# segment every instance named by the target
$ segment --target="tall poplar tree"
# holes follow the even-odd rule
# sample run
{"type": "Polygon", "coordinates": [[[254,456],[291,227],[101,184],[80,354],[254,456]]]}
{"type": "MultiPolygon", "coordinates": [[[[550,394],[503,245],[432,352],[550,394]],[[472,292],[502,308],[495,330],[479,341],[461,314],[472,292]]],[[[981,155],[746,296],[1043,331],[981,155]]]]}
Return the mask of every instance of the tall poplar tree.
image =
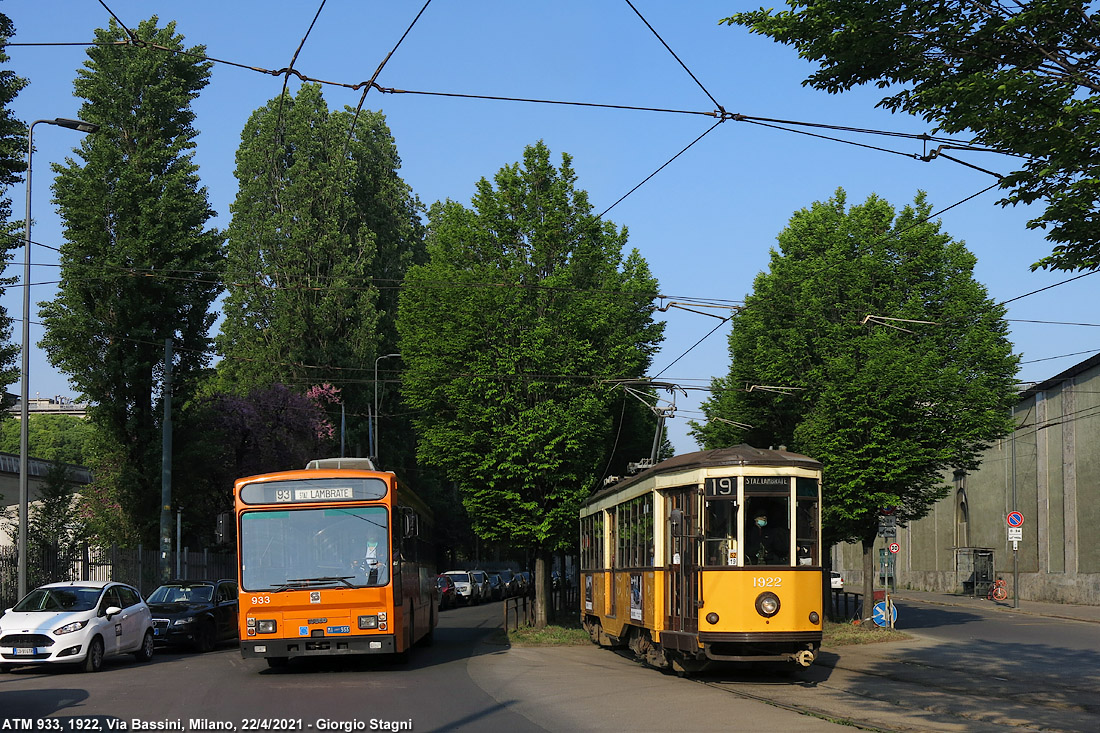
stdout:
{"type": "Polygon", "coordinates": [[[779,251],[773,251],[769,271],[757,275],[744,309],[734,317],[730,340],[731,368],[727,377],[713,381],[713,397],[702,405],[709,422],[693,425],[693,433],[709,449],[745,442],[758,445],[784,445],[824,462],[823,525],[829,542],[862,541],[865,598],[870,600],[875,558],[871,555],[881,509],[892,508],[901,524],[924,517],[949,490],[944,472],[975,469],[983,450],[1010,430],[1017,359],[1012,353],[1003,306],[996,304],[973,276],[975,256],[928,219],[932,209],[923,194],[899,212],[877,196],[849,208],[842,189],[832,198],[795,213],[778,237],[779,251]],[[751,390],[752,385],[769,385],[783,390],[751,390]]]}
{"type": "MultiPolygon", "coordinates": [[[[305,84],[293,96],[286,94],[254,112],[243,130],[236,171],[239,187],[228,232],[225,316],[217,342],[221,355],[217,389],[238,394],[280,383],[301,391],[324,380],[339,386],[349,429],[346,439],[350,451],[368,452],[367,414],[374,400],[373,364],[377,356],[397,352],[395,320],[398,288],[407,268],[424,255],[420,204],[398,173],[400,161],[394,140],[380,112],[329,111],[319,85],[305,84]]],[[[395,390],[381,390],[384,414],[393,415],[397,403],[395,390]]],[[[386,423],[388,438],[398,437],[393,422],[386,423]]],[[[392,440],[386,454],[392,458],[400,441],[392,440]]],[[[398,365],[391,361],[381,365],[388,370],[398,365]]],[[[403,443],[410,443],[407,427],[403,443]]]]}
{"type": "MultiPolygon", "coordinates": [[[[643,376],[662,337],[663,325],[652,320],[657,283],[637,250],[624,255],[627,231],[592,214],[586,192],[578,189],[568,154],[557,169],[543,143],[527,147],[521,162],[501,168],[492,182],[481,179],[470,209],[450,200],[433,206],[430,217],[429,263],[410,269],[402,294],[398,319],[404,365],[402,388],[420,434],[419,454],[424,463],[442,467],[459,491],[477,535],[536,551],[536,575],[544,578],[551,553],[575,539],[579,506],[602,478],[623,408],[621,391],[605,380],[643,376]]],[[[542,593],[538,620],[545,622],[547,608],[542,593]]]]}
{"type": "Polygon", "coordinates": [[[46,331],[42,344],[52,364],[66,373],[76,388],[94,403],[88,415],[99,427],[104,446],[92,463],[98,479],[131,516],[139,530],[154,538],[160,497],[160,449],[159,400],[166,338],[174,341],[173,385],[176,404],[183,403],[208,360],[212,303],[219,289],[214,276],[222,267],[220,232],[205,226],[213,215],[192,158],[196,133],[191,103],[208,82],[211,63],[195,59],[205,51],[201,46],[186,48],[173,23],[160,27],[156,16],[137,25],[134,34],[151,45],[119,43],[129,37],[115,22],[99,31],[74,84],[76,95],[84,100],[79,116],[101,126],[98,132],[83,137],[77,152],[81,159],[54,166],[57,177],[53,188],[67,239],[60,248],[61,280],[57,297],[41,305],[46,331]],[[187,56],[153,48],[151,44],[190,52],[187,56]]]}
{"type": "MultiPolygon", "coordinates": [[[[12,212],[11,199],[5,194],[8,188],[22,179],[21,173],[26,170],[26,125],[15,117],[9,106],[27,82],[9,69],[0,69],[0,270],[4,269],[11,261],[13,254],[22,244],[18,234],[19,224],[9,221],[12,212]]],[[[0,305],[0,394],[5,395],[0,400],[0,408],[7,408],[7,387],[19,379],[19,370],[15,362],[20,347],[11,342],[13,320],[4,308],[0,305]]],[[[5,64],[9,59],[4,50],[9,38],[14,34],[14,26],[7,16],[0,12],[0,64],[5,64]]],[[[16,282],[16,278],[0,278],[0,291],[16,282]]]]}

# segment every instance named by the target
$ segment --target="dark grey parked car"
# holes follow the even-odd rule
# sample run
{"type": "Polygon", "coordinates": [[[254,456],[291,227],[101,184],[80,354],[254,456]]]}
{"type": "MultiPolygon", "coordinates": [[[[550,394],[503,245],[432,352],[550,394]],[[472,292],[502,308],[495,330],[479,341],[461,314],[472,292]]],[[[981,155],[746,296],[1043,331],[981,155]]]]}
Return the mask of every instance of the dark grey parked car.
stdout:
{"type": "Polygon", "coordinates": [[[238,589],[234,580],[176,580],[160,586],[151,593],[147,601],[152,613],[155,644],[191,646],[201,652],[212,651],[219,642],[238,639],[238,589]]]}

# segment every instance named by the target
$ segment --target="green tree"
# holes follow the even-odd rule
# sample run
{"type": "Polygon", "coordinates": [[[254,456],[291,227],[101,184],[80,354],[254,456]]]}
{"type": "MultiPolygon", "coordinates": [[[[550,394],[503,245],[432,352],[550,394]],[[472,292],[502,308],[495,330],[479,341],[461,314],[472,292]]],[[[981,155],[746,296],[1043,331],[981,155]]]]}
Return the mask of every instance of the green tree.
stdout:
{"type": "MultiPolygon", "coordinates": [[[[152,539],[159,516],[160,442],[158,399],[165,339],[174,340],[173,388],[175,404],[184,404],[208,358],[212,303],[219,289],[211,275],[222,268],[220,232],[205,227],[213,215],[192,158],[196,133],[191,103],[208,82],[211,63],[197,60],[204,47],[186,49],[192,55],[176,54],[139,44],[121,44],[127,34],[115,23],[99,31],[74,84],[76,95],[84,100],[79,116],[101,126],[97,133],[83,138],[77,151],[82,160],[56,165],[55,195],[67,238],[61,248],[61,281],[56,299],[41,305],[46,331],[42,344],[52,364],[68,374],[74,386],[94,403],[88,413],[102,435],[104,463],[94,465],[98,485],[129,512],[134,525],[152,539]]],[[[136,36],[150,44],[186,50],[174,23],[159,28],[156,16],[137,25],[136,36]]]]}
{"type": "MultiPolygon", "coordinates": [[[[87,465],[91,455],[90,446],[96,428],[92,423],[70,415],[33,415],[29,416],[28,433],[30,455],[39,459],[54,461],[83,466],[87,465]]],[[[20,449],[20,422],[14,419],[7,419],[0,422],[0,451],[18,453],[20,449]]]]}
{"type": "MultiPolygon", "coordinates": [[[[398,173],[400,162],[394,140],[380,112],[329,111],[318,85],[305,84],[294,97],[286,94],[254,112],[244,129],[236,160],[239,187],[228,232],[228,291],[217,347],[226,358],[219,363],[218,390],[242,394],[280,382],[298,390],[317,382],[320,375],[339,386],[349,428],[348,445],[367,446],[366,415],[374,400],[373,365],[376,357],[396,351],[397,288],[408,267],[423,257],[423,227],[419,218],[421,206],[398,173]]],[[[384,411],[393,415],[397,400],[389,389],[384,411]]],[[[400,444],[393,425],[385,425],[395,447],[400,444]]],[[[406,427],[403,442],[412,443],[406,427]]]]}
{"type": "Polygon", "coordinates": [[[279,384],[267,388],[257,388],[245,396],[219,394],[196,399],[176,425],[176,468],[174,472],[173,502],[182,509],[183,532],[192,542],[207,546],[214,543],[215,517],[233,509],[232,485],[237,478],[269,472],[304,468],[308,461],[327,454],[337,434],[314,390],[304,396],[279,384]]]}
{"type": "MultiPolygon", "coordinates": [[[[26,168],[26,125],[15,117],[8,106],[28,82],[8,69],[0,69],[0,270],[4,270],[11,261],[14,251],[22,245],[17,234],[20,224],[10,221],[12,210],[10,198],[5,194],[8,187],[22,180],[21,174],[26,168]]],[[[0,411],[12,405],[5,388],[19,380],[19,371],[15,361],[20,347],[11,341],[13,321],[4,307],[0,307],[0,411]]],[[[14,33],[14,26],[7,16],[0,12],[0,64],[5,64],[9,59],[4,50],[9,39],[14,33]]],[[[17,278],[0,278],[0,296],[6,287],[15,283],[17,278]]]]}
{"type": "MultiPolygon", "coordinates": [[[[410,269],[402,294],[398,320],[403,358],[402,393],[415,412],[421,461],[442,468],[457,487],[477,535],[536,551],[536,573],[545,580],[549,553],[574,541],[580,501],[589,494],[605,468],[620,412],[621,391],[600,381],[644,375],[664,328],[652,321],[652,303],[658,284],[636,250],[623,257],[627,231],[593,216],[586,192],[577,189],[570,156],[563,154],[560,169],[551,164],[549,150],[541,142],[524,150],[523,162],[503,167],[492,182],[480,180],[470,209],[450,200],[431,207],[428,264],[410,269]]],[[[545,597],[540,592],[539,622],[546,622],[545,597]]]]}
{"type": "Polygon", "coordinates": [[[758,275],[744,309],[734,317],[730,339],[731,369],[725,378],[714,380],[711,398],[702,405],[709,422],[693,425],[693,434],[710,449],[742,442],[788,446],[824,462],[823,517],[827,542],[862,541],[865,598],[870,599],[874,559],[871,554],[881,508],[893,507],[901,524],[923,517],[949,490],[943,474],[956,469],[973,470],[991,441],[1009,432],[1017,361],[1008,338],[1003,307],[990,300],[984,287],[972,278],[975,259],[962,243],[941,232],[939,222],[927,221],[932,209],[922,193],[899,213],[877,196],[849,209],[841,189],[833,198],[795,213],[778,237],[779,251],[773,250],[769,271],[758,275]],[[760,384],[786,388],[787,394],[750,389],[760,384]]]}
{"type": "Polygon", "coordinates": [[[1052,253],[1032,266],[1062,270],[1089,270],[1100,267],[1100,233],[1094,223],[1100,212],[1100,160],[1094,151],[1100,134],[1100,53],[1100,16],[1081,0],[1036,0],[1025,3],[936,2],[916,3],[900,0],[787,0],[788,11],[760,10],[735,14],[721,22],[740,25],[795,48],[801,57],[821,64],[805,83],[833,94],[871,83],[890,92],[878,106],[919,116],[948,133],[974,133],[974,142],[1021,157],[1020,168],[1002,179],[1002,188],[1010,190],[1001,205],[1046,201],[1046,210],[1027,226],[1047,230],[1047,239],[1055,244],[1052,253]]]}

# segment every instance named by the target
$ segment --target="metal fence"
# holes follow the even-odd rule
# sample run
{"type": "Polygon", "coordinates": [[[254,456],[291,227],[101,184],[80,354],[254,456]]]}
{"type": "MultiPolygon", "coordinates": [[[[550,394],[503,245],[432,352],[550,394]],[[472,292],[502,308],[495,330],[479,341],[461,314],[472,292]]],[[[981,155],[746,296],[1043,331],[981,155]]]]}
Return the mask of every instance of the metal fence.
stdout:
{"type": "MultiPolygon", "coordinates": [[[[52,582],[89,580],[114,580],[132,584],[146,596],[161,583],[159,568],[159,549],[145,549],[140,545],[133,549],[80,546],[67,553],[30,549],[27,560],[27,590],[52,582]]],[[[170,577],[183,579],[237,579],[236,554],[204,550],[195,552],[185,548],[181,553],[172,552],[169,556],[170,577]]],[[[0,546],[0,611],[11,607],[18,599],[18,555],[16,546],[0,546]]]]}

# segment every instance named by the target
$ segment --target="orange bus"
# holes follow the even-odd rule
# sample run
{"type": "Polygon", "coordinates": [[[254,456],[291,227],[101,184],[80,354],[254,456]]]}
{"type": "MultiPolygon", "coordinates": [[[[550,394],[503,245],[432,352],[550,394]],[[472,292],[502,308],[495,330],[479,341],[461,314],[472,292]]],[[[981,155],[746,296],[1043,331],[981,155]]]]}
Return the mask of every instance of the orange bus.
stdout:
{"type": "Polygon", "coordinates": [[[416,643],[430,644],[437,621],[434,546],[431,541],[431,515],[428,507],[389,472],[376,470],[368,458],[313,460],[305,469],[238,478],[234,487],[239,579],[239,628],[242,657],[266,659],[270,667],[284,667],[291,658],[354,654],[404,654],[416,643]]]}

